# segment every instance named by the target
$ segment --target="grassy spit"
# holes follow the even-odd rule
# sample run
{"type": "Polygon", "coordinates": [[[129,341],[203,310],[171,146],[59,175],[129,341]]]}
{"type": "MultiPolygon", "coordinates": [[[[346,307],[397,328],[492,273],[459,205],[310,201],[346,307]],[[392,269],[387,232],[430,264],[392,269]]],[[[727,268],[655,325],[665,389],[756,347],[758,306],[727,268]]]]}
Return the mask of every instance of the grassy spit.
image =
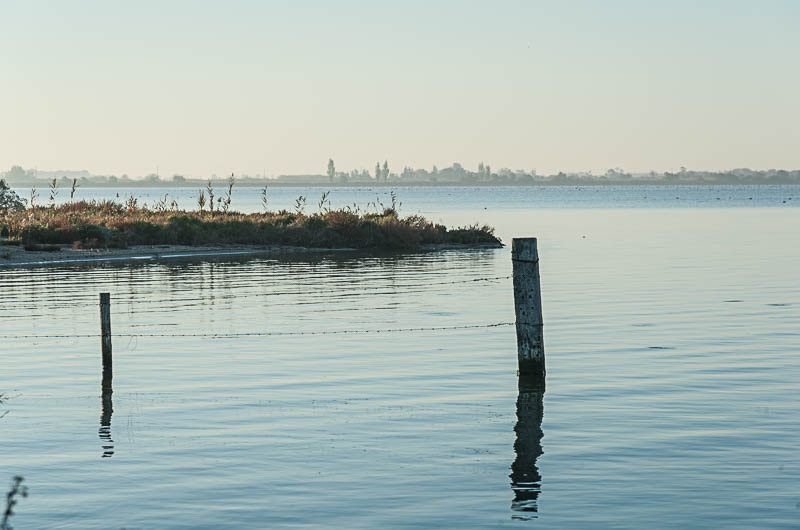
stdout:
{"type": "Polygon", "coordinates": [[[286,245],[310,248],[344,248],[413,250],[428,245],[502,246],[500,240],[494,236],[492,228],[473,226],[450,229],[415,215],[401,217],[393,206],[378,213],[366,213],[350,207],[338,210],[322,209],[319,213],[304,214],[299,205],[296,212],[285,211],[244,214],[225,209],[193,211],[178,210],[176,206],[158,205],[154,208],[139,207],[134,199],[122,204],[112,201],[78,201],[55,206],[37,206],[21,211],[0,212],[0,235],[8,238],[5,244],[20,244],[30,250],[58,249],[60,245],[68,244],[76,248],[125,248],[138,245],[286,245]]]}

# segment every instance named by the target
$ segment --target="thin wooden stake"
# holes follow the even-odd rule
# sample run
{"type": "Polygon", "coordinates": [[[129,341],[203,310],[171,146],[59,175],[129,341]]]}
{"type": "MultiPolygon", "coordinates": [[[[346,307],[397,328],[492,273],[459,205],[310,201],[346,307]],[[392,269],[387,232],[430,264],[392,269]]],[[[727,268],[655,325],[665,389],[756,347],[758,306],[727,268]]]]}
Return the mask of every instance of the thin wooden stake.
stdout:
{"type": "Polygon", "coordinates": [[[545,361],[543,337],[543,324],[537,244],[536,238],[520,238],[512,240],[512,253],[513,279],[516,319],[519,374],[521,378],[540,380],[543,387],[545,375],[545,361]]]}
{"type": "Polygon", "coordinates": [[[110,382],[112,372],[112,351],[111,330],[110,307],[110,293],[100,293],[100,313],[101,327],[102,349],[102,359],[104,379],[107,374],[110,382]]]}

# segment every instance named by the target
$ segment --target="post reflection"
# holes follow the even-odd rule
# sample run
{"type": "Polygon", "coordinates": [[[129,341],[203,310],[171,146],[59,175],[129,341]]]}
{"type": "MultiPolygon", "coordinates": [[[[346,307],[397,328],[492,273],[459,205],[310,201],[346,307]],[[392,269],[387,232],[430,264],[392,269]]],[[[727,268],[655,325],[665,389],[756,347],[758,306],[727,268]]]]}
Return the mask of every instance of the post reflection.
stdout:
{"type": "Polygon", "coordinates": [[[519,380],[519,392],[517,402],[517,422],[515,426],[516,438],[514,445],[516,458],[511,467],[511,487],[514,493],[514,498],[511,504],[511,508],[515,513],[513,519],[529,520],[538,517],[538,498],[541,491],[541,484],[542,478],[536,464],[538,458],[543,452],[541,442],[543,435],[542,427],[543,413],[543,399],[545,388],[544,379],[540,377],[521,376],[519,380]]]}
{"type": "Polygon", "coordinates": [[[114,442],[111,436],[111,419],[113,411],[112,394],[112,375],[110,370],[104,370],[103,374],[102,385],[101,410],[100,425],[98,433],[103,451],[102,458],[109,458],[114,455],[114,442]]]}

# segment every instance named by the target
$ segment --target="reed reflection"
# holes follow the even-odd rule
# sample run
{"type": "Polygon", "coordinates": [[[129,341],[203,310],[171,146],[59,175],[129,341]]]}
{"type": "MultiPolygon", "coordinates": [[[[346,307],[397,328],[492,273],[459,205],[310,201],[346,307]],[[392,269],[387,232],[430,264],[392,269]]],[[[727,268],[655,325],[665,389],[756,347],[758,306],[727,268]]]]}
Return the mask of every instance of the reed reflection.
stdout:
{"type": "Polygon", "coordinates": [[[101,408],[100,427],[98,433],[103,451],[102,458],[109,458],[114,455],[114,442],[111,436],[111,420],[113,411],[112,394],[112,375],[110,370],[103,370],[101,408]]]}
{"type": "Polygon", "coordinates": [[[538,518],[538,498],[541,491],[542,478],[536,464],[538,457],[543,454],[541,442],[543,435],[542,427],[543,413],[543,399],[545,388],[545,380],[540,377],[520,376],[519,383],[519,392],[517,402],[517,422],[515,426],[516,438],[514,445],[516,458],[511,467],[511,487],[514,493],[514,498],[511,504],[511,510],[519,513],[512,515],[513,519],[527,520],[538,518]]]}

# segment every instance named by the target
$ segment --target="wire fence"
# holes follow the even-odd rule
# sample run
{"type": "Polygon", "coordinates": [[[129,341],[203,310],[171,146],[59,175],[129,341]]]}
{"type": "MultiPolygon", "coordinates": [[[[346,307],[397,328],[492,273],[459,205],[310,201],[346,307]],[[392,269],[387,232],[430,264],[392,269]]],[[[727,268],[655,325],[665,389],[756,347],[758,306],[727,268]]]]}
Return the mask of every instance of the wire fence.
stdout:
{"type": "MultiPolygon", "coordinates": [[[[396,328],[301,331],[255,331],[220,333],[133,333],[129,332],[113,333],[112,337],[125,338],[195,338],[224,339],[248,337],[279,337],[302,336],[342,335],[404,333],[411,332],[432,332],[477,329],[485,329],[512,326],[516,322],[496,322],[443,326],[406,327],[396,328]]],[[[11,340],[82,339],[95,338],[100,337],[102,333],[91,333],[87,334],[0,334],[0,340],[11,340]]],[[[470,284],[505,280],[512,279],[511,275],[462,279],[437,282],[425,282],[426,289],[431,286],[443,285],[470,284]]],[[[386,286],[359,286],[359,290],[379,289],[386,289],[386,286]]],[[[87,304],[70,304],[72,308],[96,306],[96,303],[87,304]]],[[[292,294],[293,291],[288,293],[272,293],[271,296],[277,295],[292,294]]]]}
{"type": "MultiPolygon", "coordinates": [[[[343,335],[419,332],[430,332],[459,330],[496,328],[515,325],[515,322],[498,322],[494,323],[472,324],[449,326],[411,327],[399,328],[371,329],[333,330],[305,331],[263,331],[219,333],[112,333],[112,337],[127,338],[200,338],[219,339],[249,337],[294,336],[343,335]]],[[[102,333],[92,334],[50,334],[36,335],[32,334],[6,335],[0,335],[0,339],[32,339],[36,340],[43,339],[63,339],[96,338],[100,337],[102,333]]]]}

